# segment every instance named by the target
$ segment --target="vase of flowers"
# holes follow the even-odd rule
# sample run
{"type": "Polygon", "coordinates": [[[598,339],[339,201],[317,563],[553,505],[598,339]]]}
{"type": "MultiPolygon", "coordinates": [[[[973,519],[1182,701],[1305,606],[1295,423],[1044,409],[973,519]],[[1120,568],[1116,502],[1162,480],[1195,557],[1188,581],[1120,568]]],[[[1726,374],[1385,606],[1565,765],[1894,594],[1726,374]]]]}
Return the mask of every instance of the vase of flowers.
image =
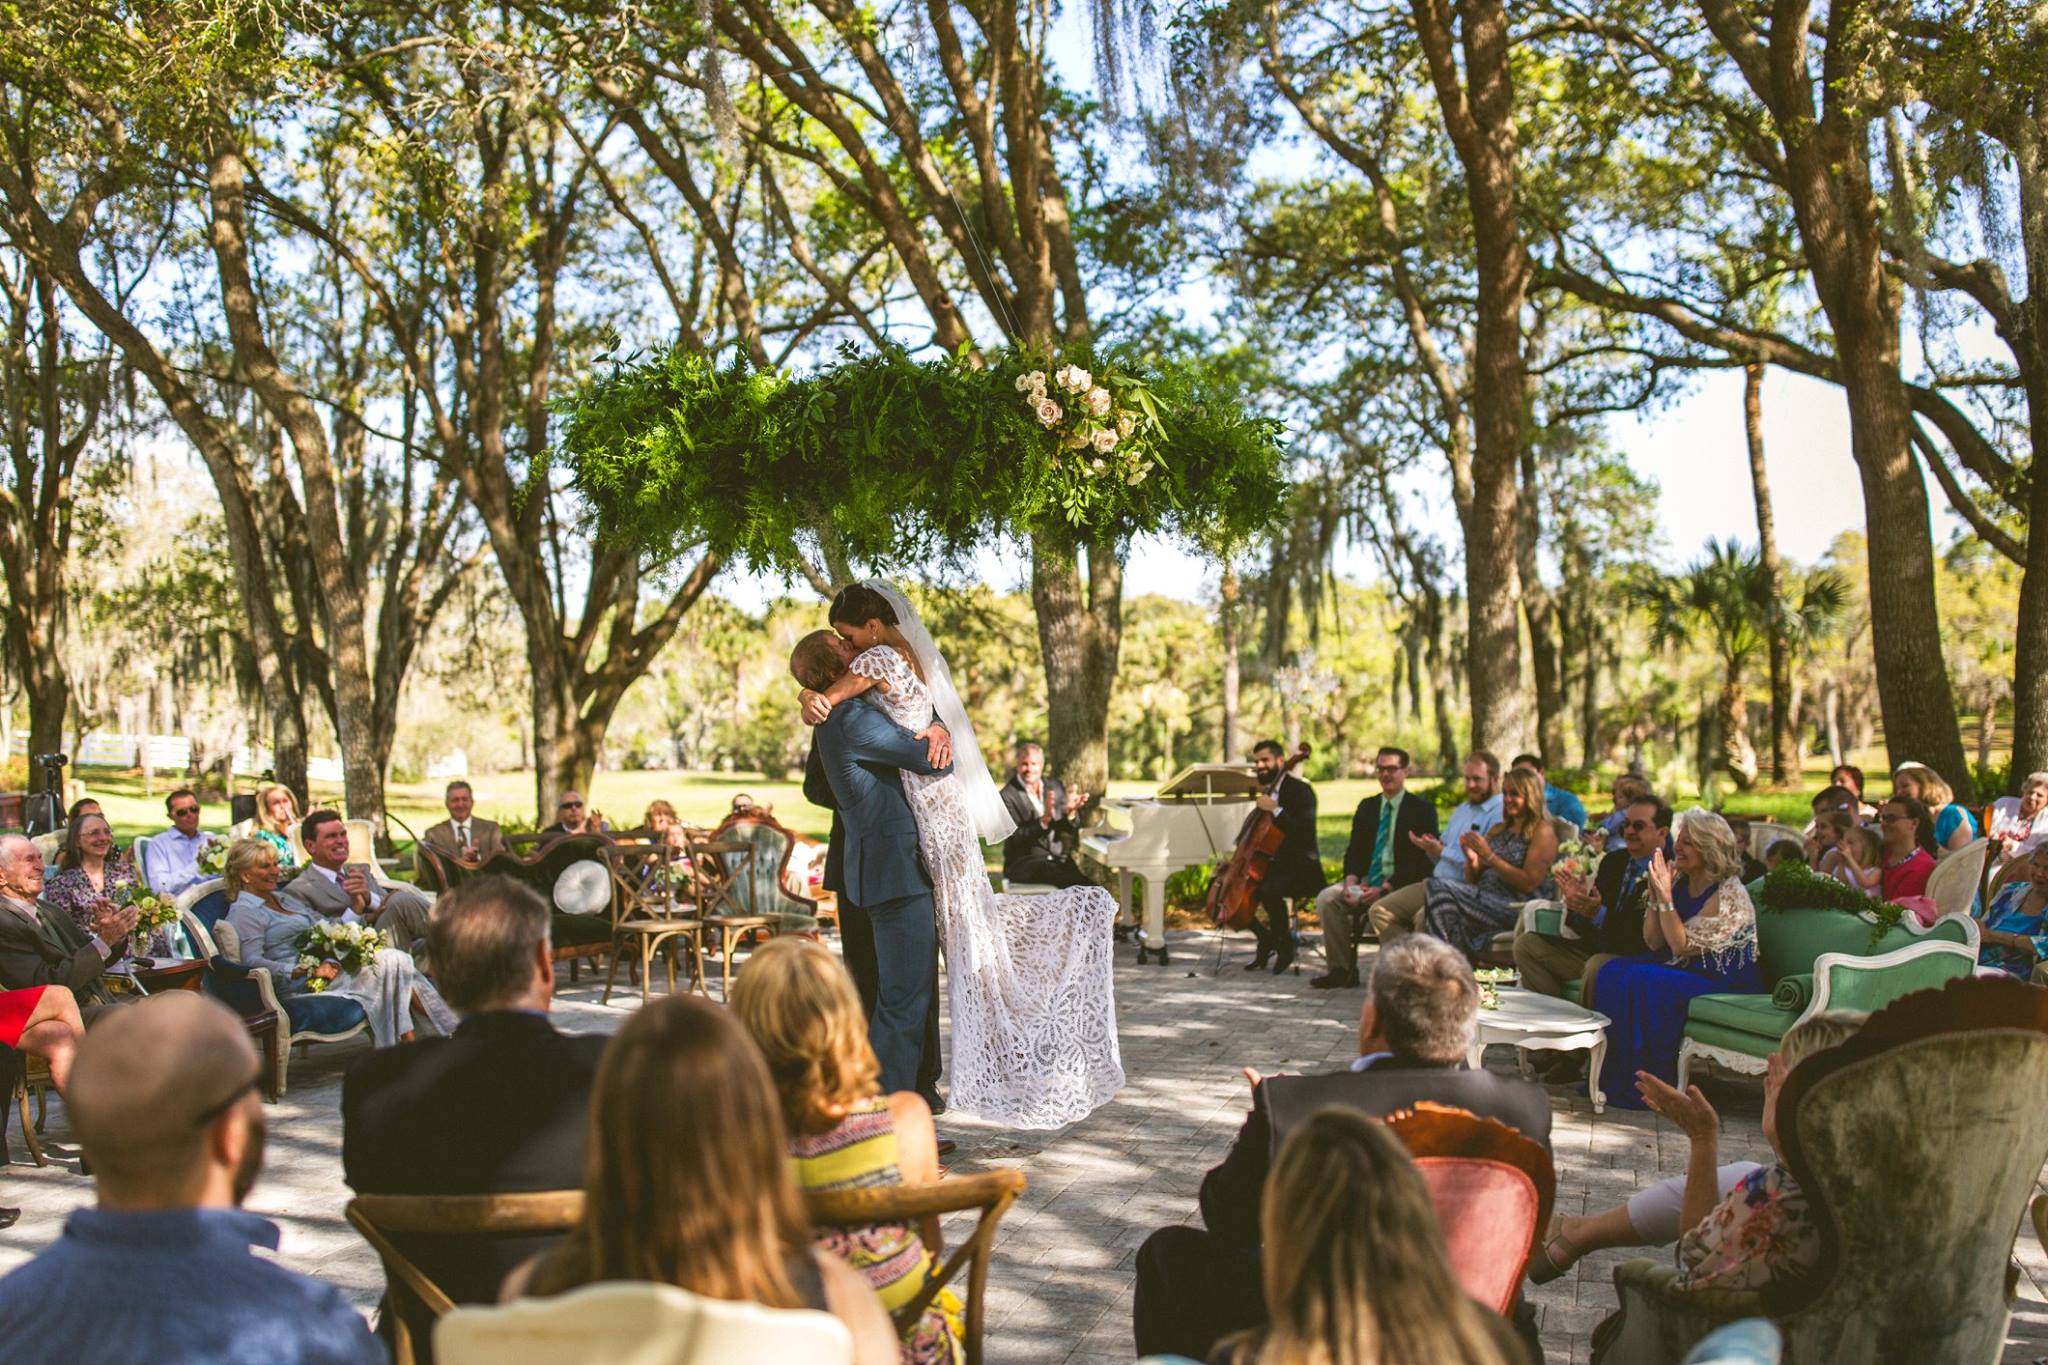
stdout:
{"type": "Polygon", "coordinates": [[[370,963],[384,943],[379,930],[365,924],[323,920],[294,936],[293,944],[299,955],[297,966],[307,979],[308,990],[322,992],[330,983],[314,974],[316,968],[327,962],[333,962],[344,975],[360,971],[370,963]]]}

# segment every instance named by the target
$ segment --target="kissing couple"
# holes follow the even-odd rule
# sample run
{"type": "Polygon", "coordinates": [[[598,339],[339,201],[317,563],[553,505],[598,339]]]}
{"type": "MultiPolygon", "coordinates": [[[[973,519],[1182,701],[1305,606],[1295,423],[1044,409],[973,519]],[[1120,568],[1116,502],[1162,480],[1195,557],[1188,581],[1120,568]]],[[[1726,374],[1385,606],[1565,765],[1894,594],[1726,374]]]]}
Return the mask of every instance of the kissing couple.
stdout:
{"type": "Polygon", "coordinates": [[[1031,895],[997,895],[991,886],[980,841],[1000,841],[1014,829],[941,655],[906,599],[888,584],[869,580],[840,590],[828,611],[829,628],[802,637],[790,656],[806,723],[814,726],[812,768],[821,770],[843,827],[844,902],[864,911],[873,928],[877,984],[868,1027],[886,1091],[917,1090],[920,1052],[935,987],[934,934],[945,955],[952,1036],[949,1108],[1016,1128],[1049,1130],[1077,1121],[1111,1098],[1123,1083],[1112,984],[1113,898],[1101,887],[1084,886],[1031,895]]]}

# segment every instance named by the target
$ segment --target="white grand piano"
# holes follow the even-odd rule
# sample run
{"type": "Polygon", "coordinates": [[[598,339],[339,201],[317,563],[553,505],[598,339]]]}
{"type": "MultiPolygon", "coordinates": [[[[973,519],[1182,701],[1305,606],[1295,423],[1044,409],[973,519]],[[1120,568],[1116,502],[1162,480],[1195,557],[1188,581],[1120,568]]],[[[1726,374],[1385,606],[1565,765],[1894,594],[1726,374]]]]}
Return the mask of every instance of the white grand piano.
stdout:
{"type": "Polygon", "coordinates": [[[1105,822],[1083,831],[1081,853],[1117,877],[1121,922],[1132,923],[1133,877],[1144,879],[1144,912],[1138,935],[1140,964],[1155,956],[1161,966],[1168,962],[1164,920],[1164,894],[1167,877],[1185,867],[1208,864],[1229,853],[1260,789],[1248,766],[1198,763],[1183,770],[1148,798],[1104,799],[1105,822]]]}

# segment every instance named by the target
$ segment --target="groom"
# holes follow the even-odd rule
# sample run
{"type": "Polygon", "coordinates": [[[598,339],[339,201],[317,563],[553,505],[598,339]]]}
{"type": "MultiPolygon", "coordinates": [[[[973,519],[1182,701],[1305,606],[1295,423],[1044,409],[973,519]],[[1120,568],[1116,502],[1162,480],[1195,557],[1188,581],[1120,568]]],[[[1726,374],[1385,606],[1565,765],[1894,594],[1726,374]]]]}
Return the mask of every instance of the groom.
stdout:
{"type": "MultiPolygon", "coordinates": [[[[813,741],[847,833],[844,873],[848,898],[865,909],[872,926],[878,970],[877,998],[869,1022],[871,1044],[879,1061],[884,1092],[915,1090],[926,1015],[932,1000],[935,914],[930,877],[919,853],[917,824],[901,786],[902,770],[931,775],[950,770],[930,764],[926,743],[890,720],[865,697],[837,706],[813,732],[813,741]]],[[[801,685],[822,693],[845,671],[847,647],[833,631],[820,630],[803,637],[792,652],[789,669],[801,685]]]]}

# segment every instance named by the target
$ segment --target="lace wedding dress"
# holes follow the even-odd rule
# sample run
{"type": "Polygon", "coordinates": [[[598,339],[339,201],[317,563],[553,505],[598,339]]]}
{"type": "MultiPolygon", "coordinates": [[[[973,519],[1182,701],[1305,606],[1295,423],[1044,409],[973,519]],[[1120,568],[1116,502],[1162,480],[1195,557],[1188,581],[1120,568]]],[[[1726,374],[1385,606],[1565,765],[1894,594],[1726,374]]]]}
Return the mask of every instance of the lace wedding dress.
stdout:
{"type": "MultiPolygon", "coordinates": [[[[995,895],[990,885],[962,786],[953,774],[934,778],[905,771],[903,785],[919,827],[920,845],[931,875],[947,975],[951,1022],[950,1108],[1022,1129],[1051,1129],[1076,1121],[1109,1100],[1123,1084],[1112,988],[1112,928],[1116,901],[1100,887],[1079,887],[1030,896],[995,895]]],[[[886,646],[869,649],[853,660],[851,671],[888,685],[871,694],[891,718],[914,732],[932,723],[933,706],[926,686],[898,652],[886,646]]]]}

